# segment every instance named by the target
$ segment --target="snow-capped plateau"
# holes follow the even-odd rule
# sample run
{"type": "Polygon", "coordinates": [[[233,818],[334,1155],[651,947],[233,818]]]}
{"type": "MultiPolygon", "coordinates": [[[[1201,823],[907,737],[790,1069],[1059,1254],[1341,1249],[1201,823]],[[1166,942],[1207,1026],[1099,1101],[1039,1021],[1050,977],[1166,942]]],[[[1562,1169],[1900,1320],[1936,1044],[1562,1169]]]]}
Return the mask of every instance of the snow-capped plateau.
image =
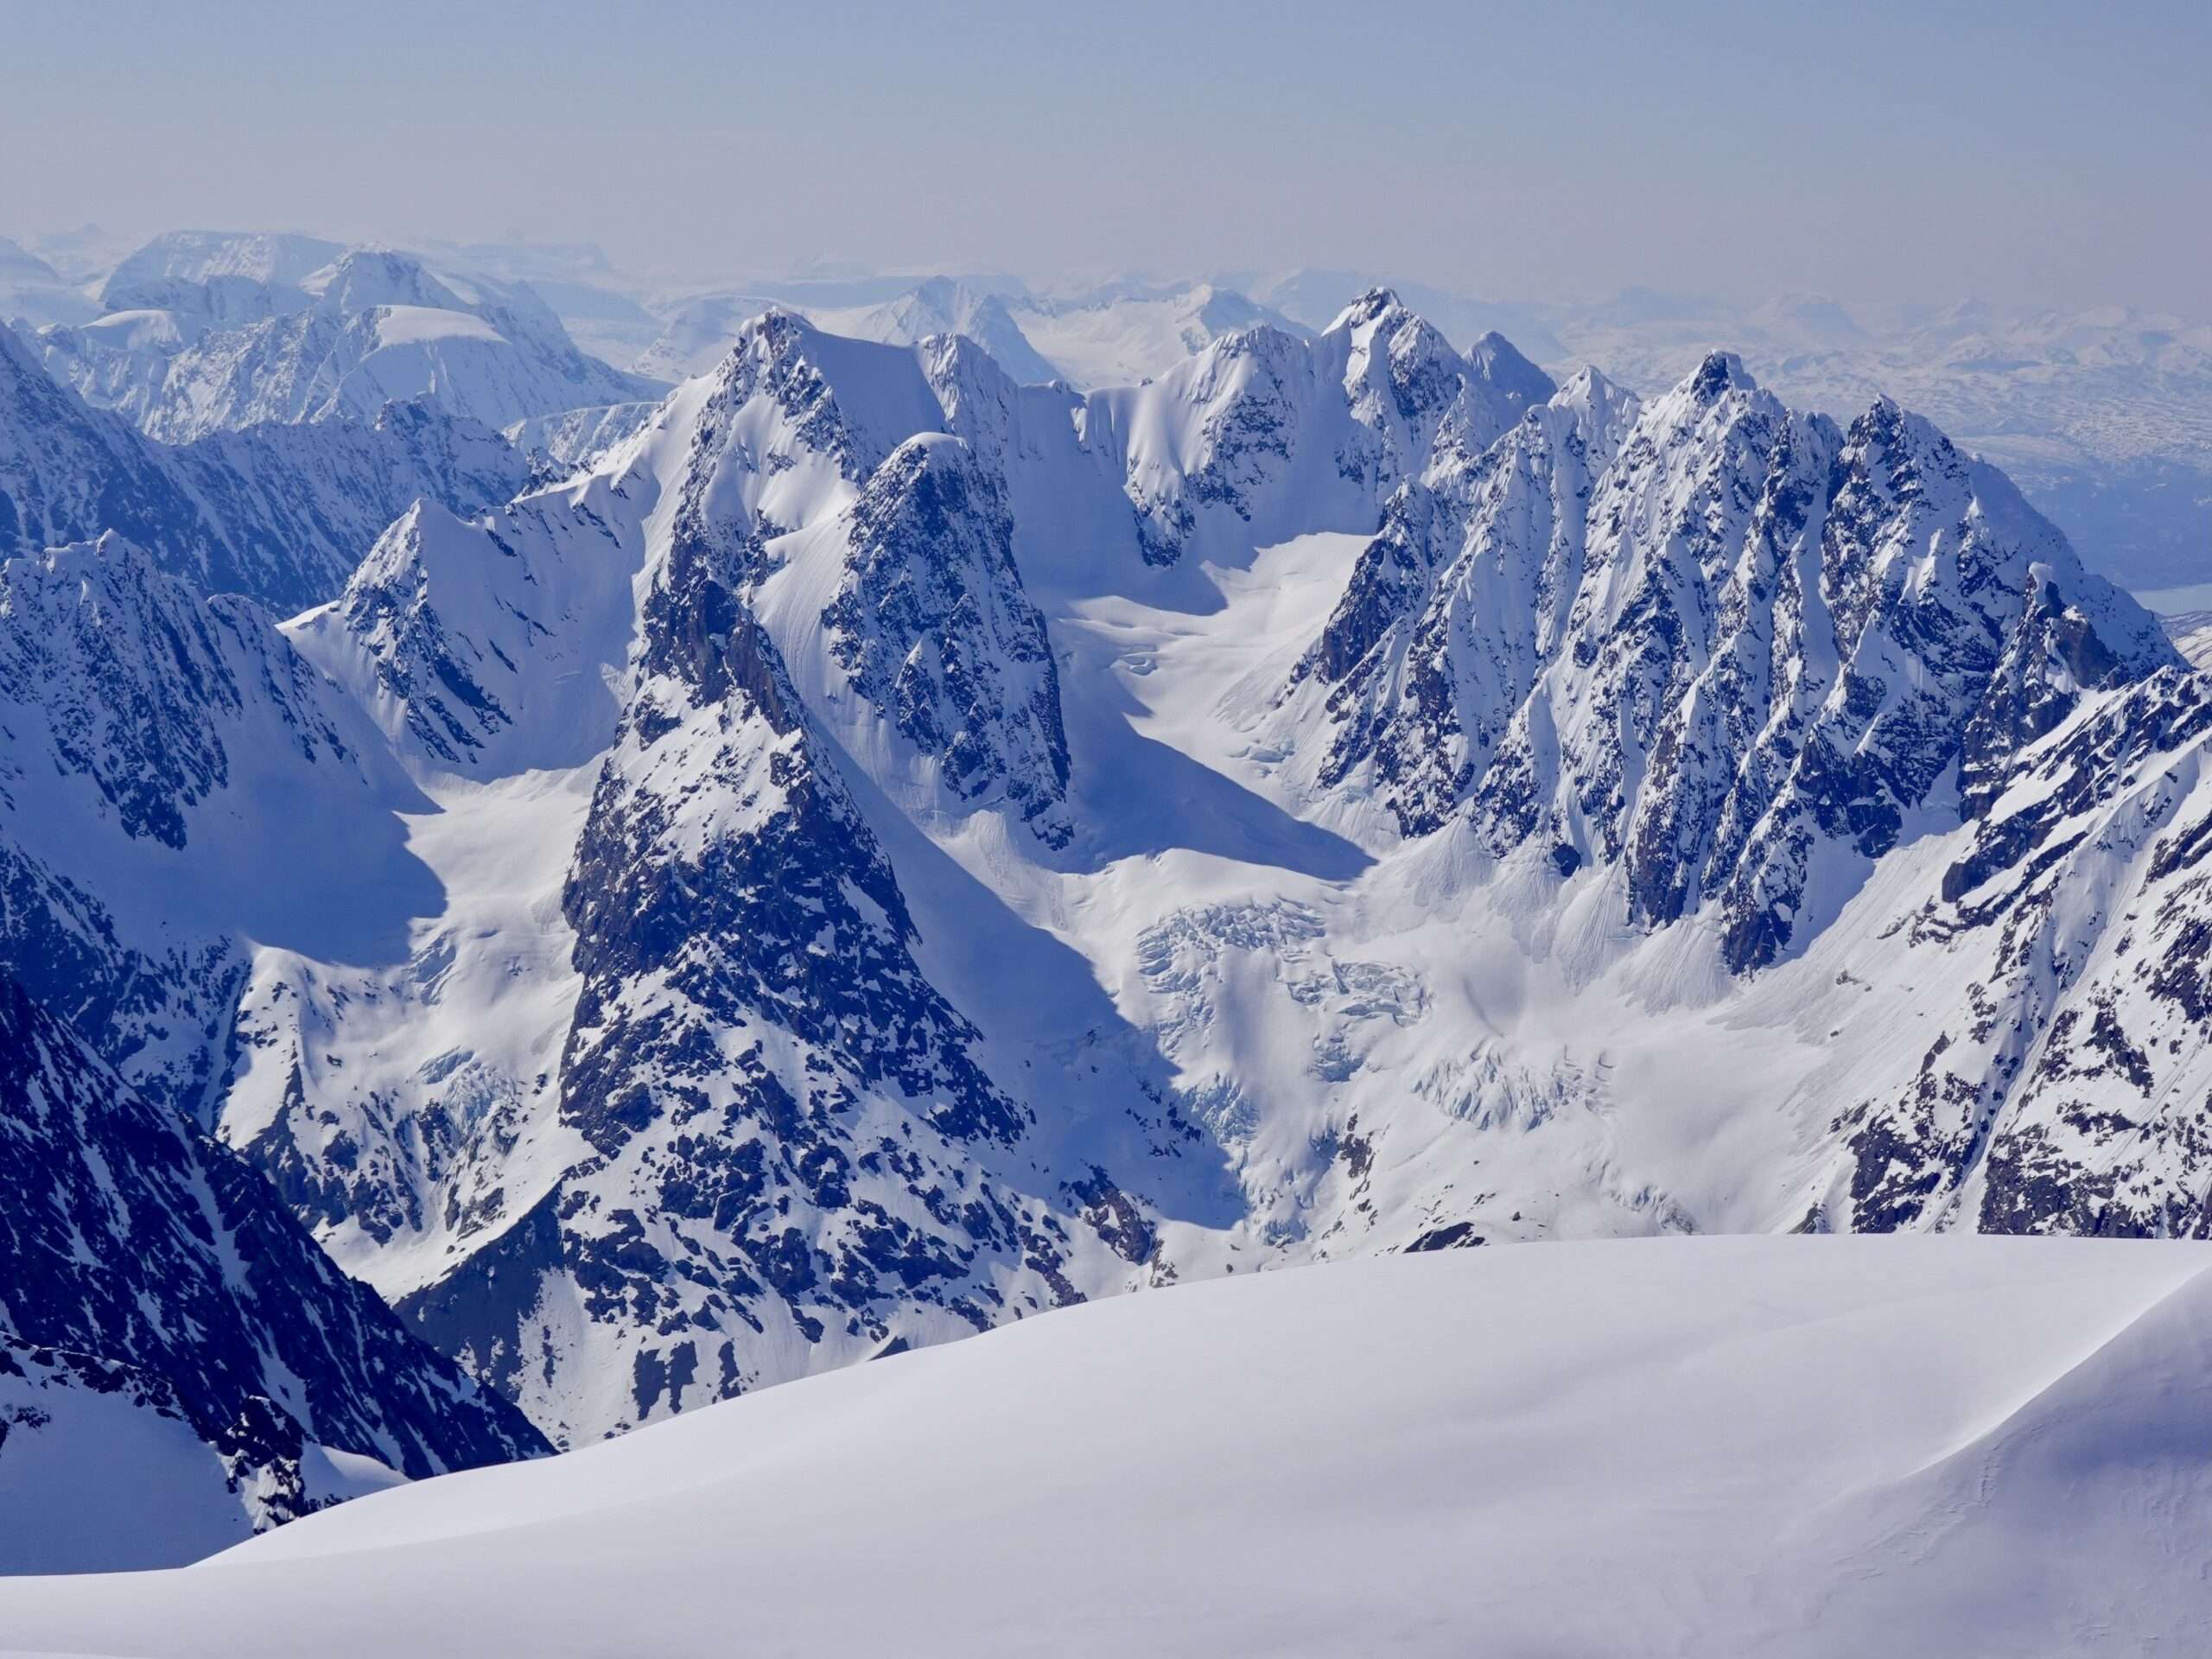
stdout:
{"type": "Polygon", "coordinates": [[[903,1651],[933,1654],[1449,1654],[1586,1652],[1619,1656],[2012,1652],[2061,1656],[2190,1649],[2212,1613],[2197,1542],[2211,1522],[2212,1287],[2202,1246],[1922,1238],[1585,1243],[1448,1253],[1235,1278],[1066,1312],[715,1408],[566,1457],[423,1482],[315,1516],[182,1573],[0,1580],[0,1625],[29,1649],[175,1656],[462,1650],[696,1655],[725,1652],[873,1654],[895,1627],[903,1651]]]}

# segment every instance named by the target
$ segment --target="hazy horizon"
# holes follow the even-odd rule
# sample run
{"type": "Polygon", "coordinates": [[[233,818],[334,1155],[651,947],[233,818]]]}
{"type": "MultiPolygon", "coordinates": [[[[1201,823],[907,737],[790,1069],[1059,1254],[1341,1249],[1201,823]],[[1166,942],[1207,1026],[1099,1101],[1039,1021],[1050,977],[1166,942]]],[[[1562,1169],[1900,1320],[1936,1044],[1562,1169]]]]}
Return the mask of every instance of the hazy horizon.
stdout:
{"type": "Polygon", "coordinates": [[[2212,315],[2212,217],[2191,209],[2212,156],[2212,119],[2197,79],[2212,51],[2212,17],[2174,4],[2094,19],[2043,4],[1936,17],[1885,3],[1845,21],[1703,4],[1657,18],[1609,6],[1476,11],[1412,3],[1374,17],[1297,6],[1268,17],[1140,4],[1081,16],[995,6],[731,18],[685,0],[612,21],[580,6],[380,7],[335,48],[328,19],[251,0],[225,0],[189,16],[135,6],[23,16],[0,78],[0,232],[21,236],[94,220],[124,240],[171,228],[301,229],[346,240],[482,242],[490,226],[537,243],[593,242],[633,274],[686,285],[849,264],[880,270],[1190,275],[1313,267],[1382,271],[1488,299],[1592,299],[1634,287],[1748,302],[1782,293],[1820,293],[1865,306],[1937,305],[1974,296],[2012,312],[2120,303],[2190,316],[2212,315]]]}

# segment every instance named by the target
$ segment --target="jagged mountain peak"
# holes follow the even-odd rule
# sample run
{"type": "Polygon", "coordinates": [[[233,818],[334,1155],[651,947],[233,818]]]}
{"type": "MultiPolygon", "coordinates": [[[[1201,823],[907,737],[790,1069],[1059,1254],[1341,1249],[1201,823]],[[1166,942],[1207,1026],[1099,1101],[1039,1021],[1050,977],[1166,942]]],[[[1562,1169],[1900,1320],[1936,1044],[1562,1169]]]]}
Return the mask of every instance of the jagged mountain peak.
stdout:
{"type": "Polygon", "coordinates": [[[861,695],[936,766],[938,779],[954,798],[973,806],[1000,795],[1047,848],[1065,849],[1075,834],[1065,802],[1070,767],[1058,673],[1045,621],[1024,593],[1014,551],[1014,527],[1004,485],[965,441],[943,433],[908,438],[871,477],[852,508],[845,575],[820,620],[830,636],[830,652],[861,695]]]}
{"type": "Polygon", "coordinates": [[[1900,465],[1920,456],[1933,457],[1947,470],[1963,465],[1963,457],[1948,437],[1929,420],[1909,410],[1886,392],[1879,393],[1846,429],[1847,441],[1856,448],[1870,454],[1894,455],[1900,465]]]}
{"type": "Polygon", "coordinates": [[[1200,397],[1210,395],[1228,376],[1251,372],[1254,368],[1279,369],[1298,361],[1308,348],[1304,339],[1272,323],[1259,321],[1222,334],[1202,347],[1189,361],[1160,378],[1165,381],[1179,379],[1200,397]]]}
{"type": "Polygon", "coordinates": [[[1342,314],[1328,332],[1310,340],[1265,325],[1219,338],[1148,387],[1104,395],[1104,408],[1124,448],[1130,496],[1141,516],[1141,543],[1147,563],[1175,564],[1189,543],[1268,543],[1275,524],[1371,531],[1395,489],[1427,471],[1467,468],[1535,402],[1551,396],[1552,382],[1522,359],[1496,353],[1473,363],[1387,289],[1376,289],[1342,314]]]}
{"type": "MultiPolygon", "coordinates": [[[[1754,464],[1748,457],[1764,442],[1764,435],[1791,422],[1794,416],[1779,397],[1758,384],[1733,352],[1710,352],[1694,371],[1644,404],[1630,444],[1658,458],[1672,454],[1688,458],[1688,464],[1754,464]],[[1731,432],[1740,435],[1732,447],[1722,439],[1731,432]]],[[[1796,417],[1805,421],[1826,423],[1822,416],[1796,417]]]]}
{"type": "Polygon", "coordinates": [[[1681,385],[1680,391],[1700,403],[1710,404],[1726,391],[1756,392],[1760,388],[1737,353],[1716,350],[1709,352],[1681,385]]]}
{"type": "Polygon", "coordinates": [[[1346,304],[1324,331],[1331,334],[1370,326],[1393,313],[1405,310],[1395,289],[1378,284],[1370,288],[1346,304]]]}
{"type": "Polygon", "coordinates": [[[1433,833],[1461,807],[1493,849],[1548,844],[1568,874],[1591,862],[1626,871],[1631,913],[1663,925],[1697,908],[1700,892],[1731,914],[1722,952],[1737,969],[1762,966],[1813,925],[1798,906],[1828,836],[1871,861],[1891,847],[1910,812],[1973,810],[2018,747],[2050,728],[2086,690],[2126,683],[2171,660],[2157,628],[2126,597],[2085,573],[2050,525],[1929,424],[1885,403],[1842,431],[1822,417],[1796,416],[1717,352],[1670,391],[1642,409],[1594,373],[1580,376],[1478,461],[1429,478],[1425,499],[1395,502],[1303,669],[1332,687],[1326,711],[1338,727],[1318,786],[1369,781],[1407,834],[1433,833]],[[1967,795],[1946,797],[1948,768],[1963,768],[1967,795]]]}
{"type": "MultiPolygon", "coordinates": [[[[700,444],[738,442],[771,454],[793,454],[800,449],[833,463],[849,485],[856,486],[903,441],[916,432],[941,429],[944,416],[924,373],[917,348],[855,340],[825,332],[796,312],[777,307],[748,321],[713,374],[700,423],[700,444]],[[751,419],[724,423],[758,399],[779,411],[780,434],[772,436],[751,419]]],[[[779,515],[773,522],[785,528],[798,527],[804,517],[779,515]]]]}

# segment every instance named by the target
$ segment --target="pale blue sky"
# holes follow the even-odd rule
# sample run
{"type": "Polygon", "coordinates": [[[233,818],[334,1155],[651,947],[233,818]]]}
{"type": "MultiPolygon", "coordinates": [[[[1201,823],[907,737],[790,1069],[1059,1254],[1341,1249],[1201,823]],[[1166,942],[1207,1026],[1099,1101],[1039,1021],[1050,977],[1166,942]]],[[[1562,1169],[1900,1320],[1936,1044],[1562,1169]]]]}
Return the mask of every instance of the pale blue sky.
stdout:
{"type": "Polygon", "coordinates": [[[7,3],[0,16],[0,233],[94,220],[130,232],[181,225],[324,230],[341,236],[593,238],[626,263],[703,276],[783,270],[804,258],[1024,270],[1358,265],[1497,296],[1601,294],[1633,283],[1751,296],[1795,288],[1870,300],[1947,300],[1970,292],[2021,307],[2119,300],[2212,315],[2212,6],[2168,0],[2128,7],[1908,4],[1078,5],[318,4],[208,0],[189,6],[7,3]]]}

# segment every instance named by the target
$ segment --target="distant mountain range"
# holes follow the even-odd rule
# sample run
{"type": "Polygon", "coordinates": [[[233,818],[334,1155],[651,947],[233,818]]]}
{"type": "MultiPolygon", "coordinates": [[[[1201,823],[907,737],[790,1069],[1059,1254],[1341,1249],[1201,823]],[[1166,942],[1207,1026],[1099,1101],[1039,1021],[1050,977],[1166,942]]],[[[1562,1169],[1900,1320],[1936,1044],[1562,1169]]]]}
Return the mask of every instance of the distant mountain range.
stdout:
{"type": "MultiPolygon", "coordinates": [[[[259,419],[302,419],[340,407],[365,419],[387,397],[430,393],[450,409],[505,429],[652,397],[657,387],[710,369],[751,316],[780,305],[836,334],[904,345],[946,332],[974,338],[1022,384],[1061,379],[1084,390],[1154,378],[1221,335],[1262,322],[1294,333],[1317,331],[1380,276],[1356,271],[1229,272],[1198,280],[1118,280],[1044,292],[1002,273],[808,276],[685,290],[626,276],[595,246],[432,243],[401,277],[386,253],[301,235],[176,232],[103,265],[91,230],[0,246],[0,318],[36,333],[56,377],[172,440],[259,419]],[[322,276],[324,267],[374,251],[391,289],[322,276]]],[[[2212,324],[2115,308],[2007,316],[1977,301],[1942,308],[1853,308],[1826,296],[1789,295],[1753,305],[1630,289],[1602,302],[1496,301],[1401,281],[1394,289],[1461,346],[1500,332],[1560,379],[1589,365],[1643,396],[1675,383],[1713,348],[1737,352],[1762,382],[1797,405],[1845,416],[1885,394],[1926,412],[1965,445],[2005,467],[2098,569],[2140,591],[2195,586],[2212,566],[2212,324]]],[[[574,465],[585,420],[569,419],[550,442],[521,438],[541,466],[574,465]]]]}

